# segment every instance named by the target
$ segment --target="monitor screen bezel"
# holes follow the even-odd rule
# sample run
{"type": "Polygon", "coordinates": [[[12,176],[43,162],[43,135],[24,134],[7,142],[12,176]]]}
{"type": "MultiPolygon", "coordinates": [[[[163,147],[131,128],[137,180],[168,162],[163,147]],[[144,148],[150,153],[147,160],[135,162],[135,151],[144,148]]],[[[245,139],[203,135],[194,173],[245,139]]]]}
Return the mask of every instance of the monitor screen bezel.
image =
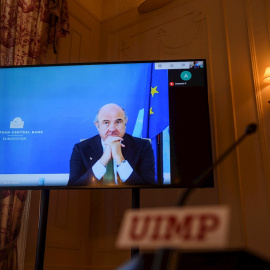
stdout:
{"type": "MultiPolygon", "coordinates": [[[[34,186],[26,185],[25,186],[21,185],[13,186],[15,185],[6,185],[0,186],[0,189],[13,190],[15,189],[20,190],[52,190],[56,190],[67,189],[65,190],[74,189],[151,189],[162,188],[164,189],[179,188],[183,189],[188,188],[188,186],[182,187],[181,184],[158,184],[153,185],[93,185],[73,186],[63,185],[59,186],[55,185],[34,186]]],[[[196,58],[192,59],[179,59],[155,60],[133,61],[124,61],[102,62],[95,62],[73,63],[60,63],[40,65],[11,66],[1,66],[0,69],[29,68],[59,67],[64,66],[70,66],[99,65],[125,64],[148,63],[153,63],[176,62],[180,62],[203,61],[204,63],[205,87],[207,91],[209,120],[210,121],[209,95],[207,75],[207,63],[206,59],[196,58]]],[[[206,186],[214,189],[214,180],[212,186],[206,186]]],[[[211,142],[212,140],[212,135],[210,130],[211,142]]],[[[211,155],[213,156],[212,150],[213,151],[211,146],[211,155]]],[[[191,183],[189,187],[191,187],[192,187],[192,183],[191,183]]],[[[204,171],[200,172],[203,174],[204,171]]],[[[210,125],[211,127],[211,123],[209,121],[210,125]]],[[[209,169],[208,167],[204,169],[209,169]]]]}

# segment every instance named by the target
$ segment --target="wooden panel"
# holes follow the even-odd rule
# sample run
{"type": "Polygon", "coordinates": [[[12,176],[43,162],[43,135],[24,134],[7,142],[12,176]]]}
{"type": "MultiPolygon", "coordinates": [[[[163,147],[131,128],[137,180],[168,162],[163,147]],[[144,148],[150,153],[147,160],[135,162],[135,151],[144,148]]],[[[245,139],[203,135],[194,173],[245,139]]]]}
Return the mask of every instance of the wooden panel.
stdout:
{"type": "MultiPolygon", "coordinates": [[[[48,61],[57,62],[132,60],[191,58],[206,58],[208,65],[209,98],[212,128],[214,156],[218,156],[242,134],[247,123],[259,120],[261,130],[256,135],[246,140],[215,172],[215,189],[197,190],[187,203],[194,205],[225,203],[231,206],[232,218],[229,247],[248,246],[269,257],[270,198],[269,165],[270,153],[269,149],[270,131],[268,120],[270,113],[270,87],[262,82],[263,72],[270,62],[270,6],[268,0],[248,0],[244,1],[220,0],[196,0],[186,1],[174,1],[164,8],[145,14],[137,14],[136,9],[101,23],[87,16],[87,12],[80,9],[74,1],[70,1],[71,13],[72,35],[59,43],[59,55],[51,55],[48,61]]],[[[45,268],[52,269],[112,269],[129,259],[129,250],[115,250],[114,243],[124,211],[131,206],[131,190],[72,190],[74,191],[52,191],[48,229],[48,240],[46,248],[45,268]]],[[[172,206],[177,202],[182,190],[151,190],[142,190],[141,207],[172,206]]],[[[32,211],[30,215],[29,235],[25,269],[30,269],[34,259],[33,239],[29,239],[35,237],[37,221],[37,213],[32,211]]],[[[31,205],[35,210],[38,200],[34,193],[31,205]]]]}
{"type": "Polygon", "coordinates": [[[86,207],[83,205],[81,205],[80,199],[81,195],[79,190],[60,190],[58,191],[51,191],[50,200],[50,204],[48,221],[47,236],[47,247],[51,247],[75,249],[80,249],[80,240],[79,236],[80,224],[79,209],[86,207]]]}
{"type": "Polygon", "coordinates": [[[269,86],[262,80],[266,66],[269,66],[270,61],[269,18],[270,14],[269,1],[263,0],[260,1],[246,0],[245,12],[247,25],[249,50],[251,65],[251,74],[250,78],[251,82],[250,88],[242,87],[243,94],[247,95],[245,100],[239,98],[237,106],[242,108],[237,117],[244,119],[244,117],[253,117],[247,112],[254,108],[252,111],[255,115],[254,119],[259,125],[259,129],[255,137],[251,142],[253,148],[243,149],[241,155],[241,173],[243,177],[243,197],[245,205],[245,218],[247,234],[247,245],[257,252],[270,259],[270,244],[268,240],[270,237],[269,225],[270,227],[270,183],[270,147],[269,143],[270,137],[270,130],[268,121],[270,114],[269,100],[270,90],[269,86]],[[259,225],[257,220],[264,220],[259,225]]]}
{"type": "Polygon", "coordinates": [[[93,44],[93,36],[91,27],[86,27],[81,23],[77,20],[70,16],[71,32],[70,37],[60,40],[59,53],[57,59],[57,63],[72,63],[87,62],[91,60],[91,55],[93,44]]]}
{"type": "Polygon", "coordinates": [[[67,37],[59,40],[59,45],[58,43],[56,47],[57,55],[54,54],[53,48],[50,48],[48,52],[46,63],[50,64],[57,63],[70,63],[89,62],[98,61],[99,55],[99,45],[100,27],[100,23],[86,10],[76,1],[70,1],[69,4],[70,31],[70,35],[67,37]]]}
{"type": "Polygon", "coordinates": [[[99,265],[101,268],[109,265],[116,266],[121,264],[129,259],[130,255],[130,250],[119,250],[115,248],[115,242],[123,215],[125,210],[131,207],[131,190],[93,190],[92,193],[90,213],[90,218],[93,222],[90,223],[89,232],[89,243],[92,248],[91,257],[92,261],[92,265],[99,265]]]}
{"type": "Polygon", "coordinates": [[[182,9],[174,8],[155,18],[151,17],[142,21],[127,25],[127,27],[122,26],[112,30],[107,37],[110,45],[107,49],[109,53],[108,54],[110,60],[136,60],[159,59],[175,59],[190,58],[195,56],[198,58],[207,58],[208,53],[208,49],[206,31],[206,23],[204,11],[196,7],[195,9],[192,3],[185,6],[181,5],[182,9]]]}

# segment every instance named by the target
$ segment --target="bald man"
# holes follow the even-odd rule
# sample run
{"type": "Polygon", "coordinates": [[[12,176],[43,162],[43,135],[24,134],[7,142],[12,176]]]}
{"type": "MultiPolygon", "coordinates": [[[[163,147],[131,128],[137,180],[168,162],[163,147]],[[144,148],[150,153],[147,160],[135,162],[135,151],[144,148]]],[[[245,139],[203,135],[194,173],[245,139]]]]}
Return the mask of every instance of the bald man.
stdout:
{"type": "Polygon", "coordinates": [[[70,175],[68,185],[78,185],[83,186],[95,184],[107,184],[115,185],[119,184],[140,185],[148,185],[155,184],[155,166],[153,150],[149,141],[147,140],[134,137],[126,133],[126,125],[128,120],[124,109],[114,103],[110,103],[103,106],[98,112],[95,121],[95,126],[100,134],[83,141],[74,146],[70,161],[70,175]]]}

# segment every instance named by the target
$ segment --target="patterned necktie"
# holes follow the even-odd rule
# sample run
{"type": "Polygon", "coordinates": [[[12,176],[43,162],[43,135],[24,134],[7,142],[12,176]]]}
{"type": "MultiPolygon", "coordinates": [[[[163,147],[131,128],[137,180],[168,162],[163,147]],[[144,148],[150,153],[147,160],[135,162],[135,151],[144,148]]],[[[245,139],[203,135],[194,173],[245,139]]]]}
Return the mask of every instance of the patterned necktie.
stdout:
{"type": "Polygon", "coordinates": [[[115,179],[113,166],[113,159],[112,159],[107,163],[106,170],[106,171],[103,177],[103,182],[104,184],[108,184],[115,183],[115,179]]]}

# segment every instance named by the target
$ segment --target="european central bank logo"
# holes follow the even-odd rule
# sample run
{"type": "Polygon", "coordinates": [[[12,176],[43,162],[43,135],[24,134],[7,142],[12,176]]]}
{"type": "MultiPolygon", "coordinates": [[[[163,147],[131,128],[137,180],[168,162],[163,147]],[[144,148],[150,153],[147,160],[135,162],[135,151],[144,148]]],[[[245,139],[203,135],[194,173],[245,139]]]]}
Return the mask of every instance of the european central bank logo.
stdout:
{"type": "Polygon", "coordinates": [[[24,126],[24,121],[19,117],[17,117],[13,119],[14,120],[10,122],[10,128],[23,128],[24,126]]]}

